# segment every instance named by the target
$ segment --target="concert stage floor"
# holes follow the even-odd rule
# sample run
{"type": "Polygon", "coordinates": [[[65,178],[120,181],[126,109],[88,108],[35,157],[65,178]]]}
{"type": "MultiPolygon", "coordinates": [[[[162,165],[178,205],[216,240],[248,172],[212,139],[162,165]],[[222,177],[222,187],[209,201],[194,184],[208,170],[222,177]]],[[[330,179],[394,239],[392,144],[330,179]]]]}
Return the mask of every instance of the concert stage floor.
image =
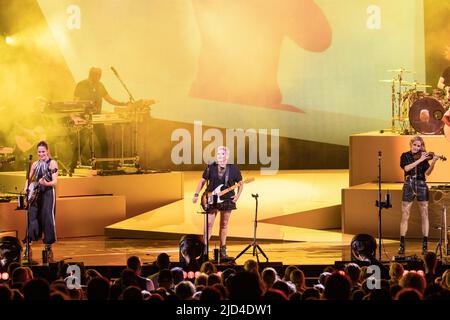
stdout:
{"type": "MultiPolygon", "coordinates": [[[[64,259],[70,262],[83,262],[85,266],[124,266],[128,257],[132,255],[140,256],[144,264],[152,264],[156,259],[157,255],[163,252],[168,253],[173,263],[179,263],[178,240],[128,239],[113,239],[100,236],[98,237],[89,237],[61,239],[54,246],[54,254],[55,262],[64,259]]],[[[269,263],[277,263],[285,265],[332,265],[336,262],[351,260],[350,251],[351,236],[344,236],[343,240],[331,242],[326,239],[301,242],[282,242],[260,241],[259,244],[269,258],[269,263]]],[[[382,261],[389,261],[395,256],[398,249],[398,242],[385,240],[382,252],[382,261]]],[[[246,241],[228,241],[228,253],[232,256],[236,256],[250,243],[246,241]]],[[[420,255],[422,243],[418,240],[407,240],[406,256],[420,255]]],[[[33,245],[34,258],[40,265],[41,261],[40,253],[43,248],[43,243],[33,245]]],[[[237,260],[236,264],[241,265],[248,259],[253,258],[250,250],[237,260]]],[[[429,244],[429,249],[434,251],[436,247],[436,242],[432,240],[429,244]]],[[[260,254],[260,262],[266,261],[260,254]]],[[[217,242],[212,240],[212,249],[217,242]]]]}
{"type": "MultiPolygon", "coordinates": [[[[246,185],[238,203],[238,209],[232,215],[229,226],[228,250],[230,255],[236,256],[253,240],[255,202],[251,195],[258,192],[259,196],[257,239],[270,261],[284,264],[331,265],[336,261],[350,260],[350,243],[354,234],[343,234],[341,227],[341,191],[348,186],[349,170],[302,170],[300,171],[280,171],[277,175],[271,176],[260,175],[259,171],[242,171],[244,179],[254,177],[255,181],[246,185]]],[[[178,261],[178,242],[183,234],[203,234],[204,215],[198,213],[200,205],[192,203],[192,196],[202,172],[172,173],[180,183],[173,186],[182,186],[180,199],[139,214],[130,217],[124,211],[122,221],[109,225],[104,223],[105,231],[92,236],[82,236],[60,237],[54,248],[55,260],[68,259],[82,262],[86,265],[124,265],[129,255],[139,255],[145,262],[152,263],[160,252],[168,252],[174,262],[178,261]]],[[[395,255],[399,242],[385,239],[383,261],[395,255]]],[[[407,255],[420,254],[420,242],[411,239],[411,244],[407,248],[407,255]]],[[[62,178],[60,194],[68,193],[70,184],[78,178],[62,178]]],[[[218,246],[218,221],[216,221],[210,246],[211,257],[213,248],[218,246]]],[[[43,244],[34,244],[35,259],[39,260],[43,244]]],[[[172,176],[169,172],[140,178],[158,179],[172,176]]],[[[250,250],[238,259],[237,264],[242,264],[252,256],[250,250]]],[[[84,229],[87,225],[71,225],[72,229],[84,229]]],[[[134,176],[123,176],[119,179],[134,179],[134,176]]],[[[57,219],[57,226],[61,221],[61,213],[57,219]]],[[[430,248],[434,250],[435,243],[431,241],[430,248]]],[[[146,201],[152,201],[150,192],[146,201]]],[[[105,177],[108,181],[115,177],[105,177]]],[[[11,214],[4,211],[3,216],[11,214]]]]}
{"type": "MultiPolygon", "coordinates": [[[[254,182],[246,184],[237,205],[238,209],[233,212],[229,222],[228,235],[230,240],[248,240],[253,238],[253,223],[255,215],[255,201],[251,194],[259,194],[257,239],[284,241],[325,241],[341,241],[342,236],[340,232],[330,231],[341,227],[341,189],[348,186],[348,170],[294,170],[292,171],[280,171],[275,175],[261,175],[259,171],[242,171],[243,179],[254,178],[254,182]]],[[[192,204],[192,198],[202,172],[183,172],[183,182],[184,194],[183,199],[108,226],[105,230],[105,235],[113,237],[130,238],[168,239],[176,240],[185,234],[203,234],[204,218],[199,204],[192,204]]],[[[218,236],[218,220],[213,229],[213,237],[218,236]]]]}

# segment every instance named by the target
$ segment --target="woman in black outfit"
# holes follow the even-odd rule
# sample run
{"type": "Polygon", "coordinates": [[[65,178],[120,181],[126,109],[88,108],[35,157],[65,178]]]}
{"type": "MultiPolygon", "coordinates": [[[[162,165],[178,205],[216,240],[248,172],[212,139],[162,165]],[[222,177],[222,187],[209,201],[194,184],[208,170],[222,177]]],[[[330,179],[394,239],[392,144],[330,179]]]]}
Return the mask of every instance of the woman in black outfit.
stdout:
{"type": "MultiPolygon", "coordinates": [[[[45,248],[49,262],[53,261],[53,254],[51,246],[56,240],[55,214],[56,196],[55,187],[57,183],[58,172],[58,165],[56,161],[51,159],[48,144],[44,141],[40,141],[37,146],[38,160],[33,163],[31,167],[28,180],[36,184],[37,197],[33,202],[29,204],[28,213],[28,231],[27,236],[29,241],[38,241],[42,236],[44,232],[44,240],[45,248]]],[[[27,182],[25,186],[25,192],[28,188],[27,182]]]]}
{"type": "Polygon", "coordinates": [[[400,161],[400,165],[404,172],[405,179],[402,192],[402,215],[400,225],[400,247],[398,253],[405,254],[405,238],[408,226],[408,221],[413,200],[417,197],[418,206],[422,221],[422,231],[423,237],[422,250],[422,254],[427,253],[427,242],[429,230],[428,208],[429,192],[426,182],[426,176],[430,175],[434,168],[436,162],[439,157],[426,152],[424,140],[419,136],[413,136],[410,141],[411,150],[402,154],[400,161]],[[429,160],[432,160],[430,165],[429,160]]]}
{"type": "Polygon", "coordinates": [[[217,148],[217,161],[207,167],[203,173],[202,177],[199,182],[193,199],[193,203],[197,202],[199,195],[199,193],[207,181],[209,182],[207,192],[211,192],[222,184],[225,185],[221,188],[224,189],[239,183],[237,193],[233,190],[221,196],[222,202],[208,208],[208,242],[211,235],[212,230],[217,213],[220,212],[220,230],[219,234],[220,238],[220,259],[222,260],[231,259],[227,256],[226,249],[226,242],[229,220],[232,210],[236,210],[236,204],[242,192],[243,188],[241,172],[237,166],[233,164],[228,164],[229,151],[227,147],[221,146],[217,148]]]}

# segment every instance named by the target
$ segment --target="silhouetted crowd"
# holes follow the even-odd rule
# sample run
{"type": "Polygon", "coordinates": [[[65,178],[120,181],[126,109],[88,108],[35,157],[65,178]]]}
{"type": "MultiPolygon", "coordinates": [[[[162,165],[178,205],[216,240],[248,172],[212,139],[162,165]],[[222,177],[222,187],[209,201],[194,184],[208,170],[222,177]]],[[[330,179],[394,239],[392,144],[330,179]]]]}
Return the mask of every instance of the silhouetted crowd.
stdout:
{"type": "Polygon", "coordinates": [[[257,261],[247,260],[243,266],[232,266],[219,273],[212,262],[204,262],[198,272],[187,272],[179,267],[172,268],[169,256],[165,253],[161,253],[155,262],[156,272],[147,277],[142,276],[142,263],[140,258],[136,256],[128,257],[127,266],[121,273],[120,278],[110,279],[93,269],[83,270],[82,279],[75,279],[76,275],[68,270],[69,264],[61,263],[58,271],[57,280],[50,282],[46,279],[34,276],[31,269],[14,262],[8,266],[9,279],[4,279],[0,285],[0,301],[11,300],[193,300],[209,301],[230,300],[259,300],[263,301],[288,300],[450,300],[450,268],[440,274],[436,273],[438,262],[433,252],[428,252],[423,259],[423,270],[405,270],[402,264],[393,261],[389,267],[388,277],[378,279],[370,278],[373,272],[365,266],[361,267],[355,263],[346,264],[344,270],[338,270],[333,267],[326,267],[318,278],[306,279],[301,267],[289,266],[284,269],[284,274],[279,274],[272,266],[260,270],[257,261]]]}

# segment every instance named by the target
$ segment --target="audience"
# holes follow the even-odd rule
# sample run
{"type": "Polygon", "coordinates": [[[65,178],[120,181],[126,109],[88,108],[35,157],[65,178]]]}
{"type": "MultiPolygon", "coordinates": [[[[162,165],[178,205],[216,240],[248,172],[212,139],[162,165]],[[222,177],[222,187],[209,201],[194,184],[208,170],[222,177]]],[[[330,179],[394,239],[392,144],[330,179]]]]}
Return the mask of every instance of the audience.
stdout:
{"type": "Polygon", "coordinates": [[[324,298],[327,300],[349,300],[351,296],[352,284],[350,279],[342,272],[336,271],[327,278],[325,285],[324,298]]]}
{"type": "Polygon", "coordinates": [[[148,277],[153,283],[153,285],[155,289],[159,287],[158,279],[159,273],[161,270],[170,268],[170,258],[168,254],[166,253],[162,253],[157,256],[157,261],[153,264],[157,267],[158,271],[148,277]]]}
{"type": "Polygon", "coordinates": [[[266,289],[270,289],[277,280],[277,274],[274,268],[268,267],[264,269],[262,273],[262,280],[266,288],[266,289]]]}
{"type": "Polygon", "coordinates": [[[404,273],[404,269],[402,265],[400,263],[394,262],[390,264],[389,274],[390,278],[389,282],[391,286],[398,284],[404,273]]]}
{"type": "Polygon", "coordinates": [[[423,258],[425,270],[425,278],[427,285],[427,286],[433,284],[435,281],[437,277],[436,273],[437,263],[437,257],[435,253],[431,251],[428,251],[423,258]]]}
{"type": "MultiPolygon", "coordinates": [[[[163,268],[170,266],[169,256],[164,253],[159,255],[155,264],[157,267],[155,272],[147,278],[142,276],[142,260],[137,256],[128,257],[126,268],[122,270],[119,279],[109,279],[94,269],[88,269],[83,274],[81,288],[69,289],[63,277],[69,265],[60,262],[57,279],[50,283],[46,279],[33,276],[32,270],[17,263],[11,263],[8,267],[12,277],[0,283],[0,301],[23,300],[41,301],[46,300],[60,301],[69,300],[87,300],[91,301],[118,300],[142,301],[147,300],[199,300],[206,301],[239,300],[351,300],[359,301],[364,300],[386,301],[391,300],[450,300],[450,269],[438,272],[436,255],[429,251],[423,258],[425,272],[412,270],[406,271],[402,264],[392,261],[389,270],[389,280],[380,280],[378,288],[370,288],[367,280],[370,275],[365,267],[360,268],[357,263],[347,263],[342,271],[328,266],[316,279],[306,278],[302,270],[292,265],[280,270],[282,279],[275,268],[265,267],[260,275],[258,263],[250,258],[243,266],[230,267],[218,273],[215,265],[209,262],[202,263],[201,272],[192,277],[193,273],[186,273],[181,267],[163,268]]],[[[42,271],[37,272],[40,276],[42,271]]]]}
{"type": "Polygon", "coordinates": [[[142,268],[142,263],[140,258],[136,256],[132,256],[128,258],[127,263],[127,268],[134,271],[138,285],[141,290],[144,290],[151,291],[155,289],[152,280],[145,278],[141,276],[142,268]]]}

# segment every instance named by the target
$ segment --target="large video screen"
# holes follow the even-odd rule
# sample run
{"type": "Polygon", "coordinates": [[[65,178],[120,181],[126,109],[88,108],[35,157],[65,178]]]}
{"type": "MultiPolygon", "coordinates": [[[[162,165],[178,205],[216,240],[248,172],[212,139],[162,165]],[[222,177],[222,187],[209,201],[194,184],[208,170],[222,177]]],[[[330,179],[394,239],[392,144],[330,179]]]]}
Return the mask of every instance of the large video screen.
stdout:
{"type": "MultiPolygon", "coordinates": [[[[402,68],[414,71],[405,75],[405,80],[425,82],[424,33],[423,0],[374,1],[356,0],[343,1],[327,0],[107,0],[36,0],[52,43],[49,56],[57,51],[65,68],[72,79],[64,88],[64,95],[52,93],[47,99],[56,98],[70,100],[76,83],[87,78],[90,67],[97,66],[103,70],[101,80],[111,97],[120,101],[127,101],[130,92],[135,99],[155,99],[151,114],[153,118],[186,124],[199,123],[206,127],[278,130],[280,138],[347,147],[350,134],[389,128],[391,123],[391,84],[385,81],[397,76],[396,70],[402,68]]],[[[19,87],[23,77],[19,77],[11,94],[24,93],[19,87]]],[[[103,112],[114,111],[111,105],[103,103],[103,112]]]]}

